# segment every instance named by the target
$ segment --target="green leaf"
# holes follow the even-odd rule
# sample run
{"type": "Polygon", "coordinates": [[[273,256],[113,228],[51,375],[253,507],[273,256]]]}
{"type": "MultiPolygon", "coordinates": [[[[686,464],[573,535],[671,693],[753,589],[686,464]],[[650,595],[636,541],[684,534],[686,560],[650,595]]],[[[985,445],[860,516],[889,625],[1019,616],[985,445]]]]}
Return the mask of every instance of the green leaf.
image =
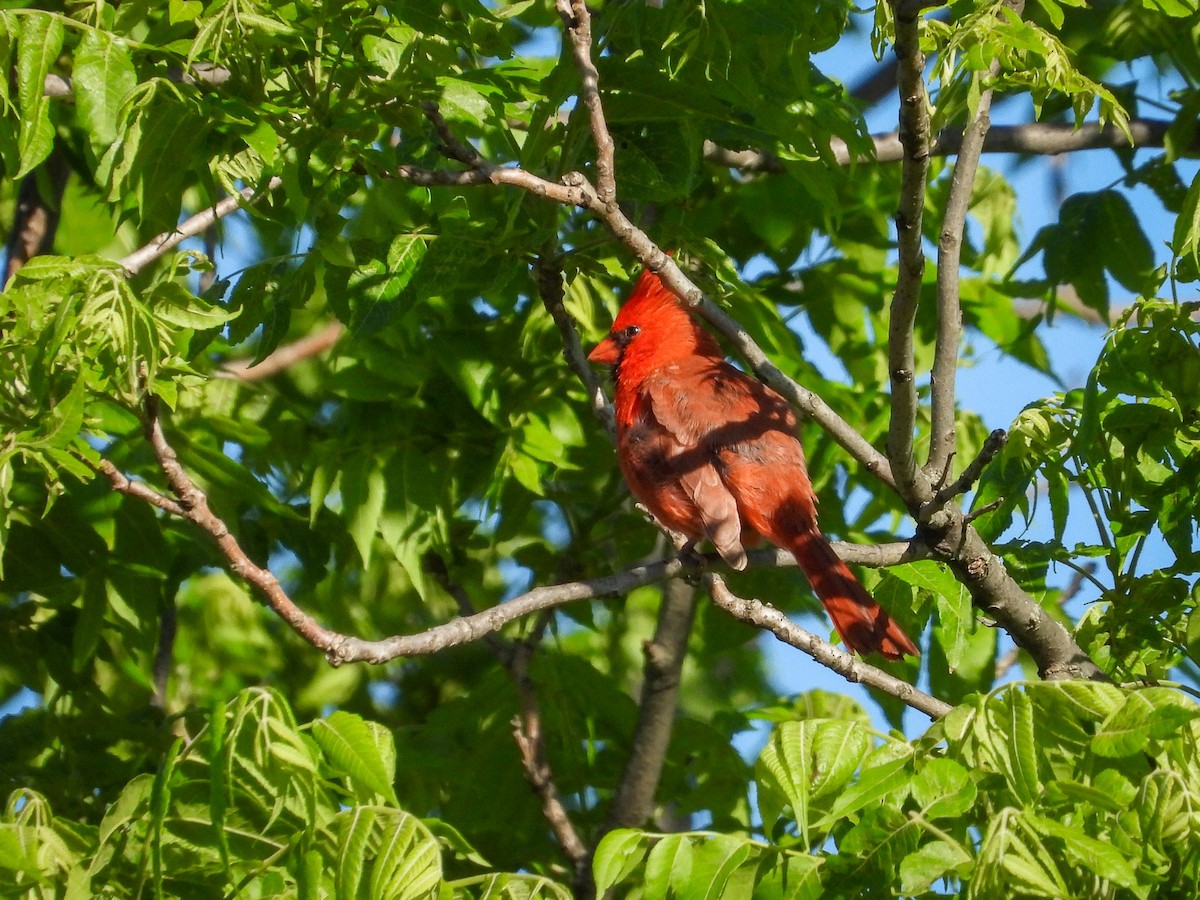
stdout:
{"type": "Polygon", "coordinates": [[[154,779],[150,800],[151,828],[152,832],[150,845],[155,896],[161,899],[164,895],[162,882],[164,874],[163,857],[163,836],[172,793],[172,778],[184,744],[182,738],[177,738],[171,745],[161,766],[154,779]]]}
{"type": "Polygon", "coordinates": [[[967,644],[968,633],[974,622],[973,610],[969,593],[963,585],[955,582],[955,589],[948,593],[934,593],[934,602],[937,615],[934,633],[945,653],[948,668],[952,671],[958,670],[962,663],[967,644]]]}
{"type": "Polygon", "coordinates": [[[677,892],[689,881],[691,874],[693,853],[691,840],[688,835],[677,834],[664,836],[655,844],[646,858],[644,885],[649,896],[669,897],[672,892],[677,892]]]}
{"type": "Polygon", "coordinates": [[[953,872],[961,869],[971,862],[971,857],[961,846],[940,840],[936,840],[923,845],[916,851],[904,857],[899,867],[900,889],[905,894],[919,895],[929,890],[933,883],[953,872]]]}
{"type": "Polygon", "coordinates": [[[823,797],[840,791],[853,775],[872,746],[867,729],[861,723],[853,721],[825,721],[818,723],[812,742],[813,770],[811,788],[813,798],[823,797]]]}
{"type": "Polygon", "coordinates": [[[596,885],[597,896],[601,896],[611,888],[620,883],[640,865],[646,855],[643,833],[635,829],[613,829],[603,837],[596,849],[593,860],[593,875],[596,885]]]}
{"type": "Polygon", "coordinates": [[[369,454],[360,452],[354,455],[342,470],[340,481],[343,508],[348,530],[355,544],[364,567],[370,564],[372,550],[387,492],[387,486],[383,470],[369,454]]]}
{"type": "Polygon", "coordinates": [[[116,139],[118,130],[118,114],[123,102],[138,82],[131,58],[123,42],[102,31],[88,29],[76,50],[72,72],[75,101],[87,129],[92,146],[102,151],[116,139]]]}
{"type": "Polygon", "coordinates": [[[919,806],[922,817],[928,820],[944,817],[958,817],[964,815],[974,804],[976,796],[976,787],[965,768],[953,759],[935,758],[928,761],[912,781],[912,796],[919,806]]]}
{"type": "Polygon", "coordinates": [[[806,835],[809,822],[809,807],[814,769],[813,749],[814,725],[810,721],[783,722],[773,731],[770,739],[759,756],[756,765],[759,775],[759,805],[764,825],[769,834],[773,831],[778,817],[783,811],[781,800],[790,806],[791,816],[801,830],[802,835],[806,835]],[[775,798],[781,792],[782,798],[775,798]]]}
{"type": "Polygon", "coordinates": [[[335,874],[335,883],[338,896],[347,897],[359,896],[360,886],[366,873],[368,853],[379,812],[373,807],[358,806],[339,817],[337,868],[335,874]]]}
{"type": "MultiPolygon", "coordinates": [[[[691,877],[683,890],[679,891],[678,896],[703,900],[716,900],[724,895],[737,870],[757,855],[756,848],[748,840],[732,835],[714,835],[694,848],[692,859],[691,877]]],[[[739,896],[739,891],[731,890],[732,896],[739,896]]]]}
{"type": "Polygon", "coordinates": [[[1138,879],[1131,865],[1111,843],[1099,840],[1082,832],[1079,825],[1067,825],[1057,820],[1028,813],[1027,818],[1030,824],[1050,836],[1057,838],[1063,842],[1067,857],[1077,866],[1117,885],[1132,888],[1137,884],[1138,879]]]}
{"type": "Polygon", "coordinates": [[[817,822],[817,827],[824,828],[892,795],[908,794],[909,775],[905,770],[912,760],[914,752],[912,746],[902,742],[887,742],[871,753],[864,761],[857,781],[839,793],[826,816],[817,822]]]}
{"type": "Polygon", "coordinates": [[[1111,758],[1126,757],[1143,750],[1151,736],[1150,722],[1155,710],[1153,705],[1140,691],[1133,691],[1127,695],[1123,704],[1104,720],[1091,742],[1092,750],[1099,755],[1111,758]]]}
{"type": "Polygon", "coordinates": [[[993,817],[982,842],[969,896],[980,898],[1015,894],[1051,898],[1067,896],[1071,893],[1065,883],[1054,858],[1047,850],[1035,831],[1017,809],[1005,808],[993,817]]]}
{"type": "Polygon", "coordinates": [[[1032,703],[1027,693],[1019,687],[1011,686],[985,699],[983,715],[975,720],[975,732],[982,750],[993,769],[1003,775],[1017,802],[1021,804],[1033,804],[1041,794],[1042,780],[1039,772],[1032,703]]]}
{"type": "Polygon", "coordinates": [[[1163,688],[1147,688],[1128,692],[1123,704],[1105,719],[1091,740],[1092,750],[1100,756],[1115,758],[1127,757],[1144,750],[1151,739],[1162,740],[1172,737],[1188,722],[1200,715],[1200,708],[1193,704],[1184,705],[1173,691],[1163,688]]]}
{"type": "Polygon", "coordinates": [[[163,321],[180,328],[199,330],[206,330],[220,327],[235,317],[236,313],[231,313],[194,295],[178,282],[168,281],[156,285],[150,298],[156,316],[163,321]]]}
{"type": "Polygon", "coordinates": [[[21,178],[46,158],[52,147],[54,130],[50,115],[50,100],[45,93],[45,80],[58,56],[64,39],[64,28],[59,15],[35,13],[24,17],[17,44],[17,93],[21,115],[18,141],[20,168],[14,177],[21,178]]]}
{"type": "Polygon", "coordinates": [[[1111,191],[1074,194],[1063,203],[1057,224],[1042,229],[1035,237],[1024,258],[1044,249],[1045,276],[1053,283],[1074,285],[1083,302],[1107,319],[1108,313],[1108,290],[1105,280],[1106,272],[1128,290],[1140,295],[1152,295],[1157,283],[1153,250],[1128,202],[1122,194],[1111,191]],[[1104,253],[1080,253],[1079,247],[1105,247],[1104,253]]]}
{"type": "Polygon", "coordinates": [[[93,661],[93,655],[99,642],[108,606],[108,600],[103,573],[96,573],[85,582],[82,594],[82,610],[76,622],[72,639],[72,667],[75,672],[80,672],[93,661]]]}
{"type": "Polygon", "coordinates": [[[395,748],[390,732],[379,724],[367,721],[352,713],[338,711],[313,723],[311,733],[329,761],[350,779],[354,786],[368,795],[375,794],[394,804],[398,803],[393,784],[395,773],[395,748]]]}
{"type": "Polygon", "coordinates": [[[83,425],[86,395],[86,384],[81,376],[72,386],[66,396],[52,406],[44,424],[44,431],[31,442],[32,446],[68,448],[80,435],[83,425]]]}
{"type": "Polygon", "coordinates": [[[394,898],[398,900],[415,900],[428,896],[441,880],[442,875],[440,853],[436,841],[415,816],[396,810],[384,810],[378,820],[381,830],[378,853],[372,868],[368,894],[373,898],[394,898]]]}
{"type": "Polygon", "coordinates": [[[1193,264],[1192,272],[1200,271],[1200,177],[1194,179],[1186,194],[1185,198],[1175,223],[1172,241],[1172,250],[1176,257],[1190,257],[1193,264]]]}

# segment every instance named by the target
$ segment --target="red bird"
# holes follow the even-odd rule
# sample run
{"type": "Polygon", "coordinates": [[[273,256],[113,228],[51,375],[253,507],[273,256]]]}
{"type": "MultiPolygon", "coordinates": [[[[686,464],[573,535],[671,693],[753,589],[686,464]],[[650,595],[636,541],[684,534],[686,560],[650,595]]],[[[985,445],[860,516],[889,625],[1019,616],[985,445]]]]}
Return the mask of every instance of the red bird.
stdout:
{"type": "Polygon", "coordinates": [[[860,654],[876,652],[891,660],[920,651],[857,580],[817,527],[815,500],[791,408],[780,395],[727,363],[714,337],[698,326],[656,275],[646,269],[617,317],[610,333],[589,355],[589,361],[613,367],[618,461],[630,489],[663,525],[692,539],[708,538],[726,562],[739,571],[748,564],[744,547],[762,537],[794,554],[847,648],[860,654]]]}

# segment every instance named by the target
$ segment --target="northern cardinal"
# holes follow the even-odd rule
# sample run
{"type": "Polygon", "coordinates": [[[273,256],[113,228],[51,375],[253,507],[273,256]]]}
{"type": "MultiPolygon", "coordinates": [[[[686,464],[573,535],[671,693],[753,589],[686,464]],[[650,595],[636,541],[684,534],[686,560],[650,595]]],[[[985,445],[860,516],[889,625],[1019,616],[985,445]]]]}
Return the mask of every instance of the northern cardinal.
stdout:
{"type": "Polygon", "coordinates": [[[793,553],[847,647],[860,654],[876,652],[891,660],[920,651],[857,580],[817,527],[815,500],[791,408],[780,395],[726,362],[714,337],[697,325],[654,272],[645,270],[618,315],[610,333],[589,355],[589,361],[613,367],[618,462],[631,491],[663,525],[693,540],[709,539],[726,562],[739,571],[748,564],[744,547],[761,537],[793,553]]]}

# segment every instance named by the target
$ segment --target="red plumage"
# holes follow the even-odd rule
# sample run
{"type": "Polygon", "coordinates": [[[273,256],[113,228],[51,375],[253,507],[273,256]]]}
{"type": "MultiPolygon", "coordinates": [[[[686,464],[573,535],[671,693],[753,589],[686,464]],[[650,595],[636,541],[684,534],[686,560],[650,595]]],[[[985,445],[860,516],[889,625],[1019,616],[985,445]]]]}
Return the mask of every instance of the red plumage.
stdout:
{"type": "Polygon", "coordinates": [[[744,547],[762,537],[794,554],[848,648],[861,654],[878,652],[890,660],[920,653],[914,644],[876,602],[834,552],[816,524],[816,504],[791,408],[775,391],[726,363],[715,339],[684,311],[656,274],[646,270],[618,315],[609,336],[590,353],[590,361],[613,367],[618,460],[631,491],[663,525],[692,539],[708,538],[731,567],[742,569],[747,565],[744,547]]]}

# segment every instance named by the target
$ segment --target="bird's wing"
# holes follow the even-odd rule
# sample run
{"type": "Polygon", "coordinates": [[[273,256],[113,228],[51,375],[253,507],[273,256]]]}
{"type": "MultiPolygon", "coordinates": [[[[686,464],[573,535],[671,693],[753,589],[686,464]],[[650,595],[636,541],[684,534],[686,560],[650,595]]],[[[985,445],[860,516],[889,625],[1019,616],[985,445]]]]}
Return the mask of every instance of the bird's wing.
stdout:
{"type": "Polygon", "coordinates": [[[718,454],[722,445],[746,436],[747,424],[762,407],[755,390],[756,383],[723,362],[708,360],[697,360],[666,368],[659,376],[648,378],[643,387],[652,418],[671,438],[670,463],[682,489],[695,506],[701,519],[704,533],[730,565],[739,570],[745,568],[747,560],[742,541],[742,523],[736,498],[722,474],[718,454]]]}

